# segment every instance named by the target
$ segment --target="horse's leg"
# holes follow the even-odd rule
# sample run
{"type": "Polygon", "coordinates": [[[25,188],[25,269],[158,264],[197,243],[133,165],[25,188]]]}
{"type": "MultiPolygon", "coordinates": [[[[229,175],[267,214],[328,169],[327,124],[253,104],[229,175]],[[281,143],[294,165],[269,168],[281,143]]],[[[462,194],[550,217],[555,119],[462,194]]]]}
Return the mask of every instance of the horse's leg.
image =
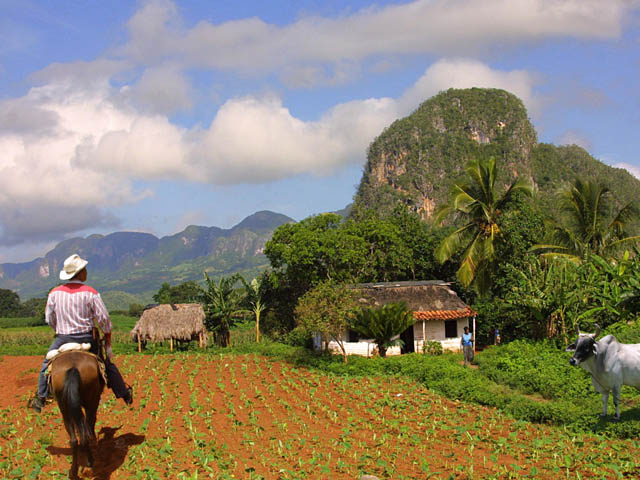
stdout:
{"type": "Polygon", "coordinates": [[[97,441],[95,433],[95,426],[97,415],[97,411],[100,399],[99,394],[89,399],[85,405],[86,420],[89,438],[89,442],[86,447],[88,464],[89,467],[93,467],[94,463],[94,458],[92,452],[92,447],[97,444],[97,441]]]}
{"type": "Polygon", "coordinates": [[[95,371],[87,372],[84,380],[83,399],[87,429],[87,434],[89,443],[86,449],[87,452],[88,466],[92,467],[94,463],[94,459],[91,448],[98,444],[95,433],[95,426],[101,393],[102,393],[103,386],[101,382],[99,369],[96,367],[95,371]]]}

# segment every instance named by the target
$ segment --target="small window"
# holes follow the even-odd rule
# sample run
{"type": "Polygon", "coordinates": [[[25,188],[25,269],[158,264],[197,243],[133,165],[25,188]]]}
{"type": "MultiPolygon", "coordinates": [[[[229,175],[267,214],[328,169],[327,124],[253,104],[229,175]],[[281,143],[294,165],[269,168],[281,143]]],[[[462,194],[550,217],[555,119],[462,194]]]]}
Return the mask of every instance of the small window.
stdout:
{"type": "Polygon", "coordinates": [[[446,320],[445,323],[445,338],[454,338],[458,337],[457,330],[457,320],[446,320]]]}
{"type": "Polygon", "coordinates": [[[360,337],[358,333],[352,330],[348,330],[348,342],[359,342],[360,338],[360,337]]]}

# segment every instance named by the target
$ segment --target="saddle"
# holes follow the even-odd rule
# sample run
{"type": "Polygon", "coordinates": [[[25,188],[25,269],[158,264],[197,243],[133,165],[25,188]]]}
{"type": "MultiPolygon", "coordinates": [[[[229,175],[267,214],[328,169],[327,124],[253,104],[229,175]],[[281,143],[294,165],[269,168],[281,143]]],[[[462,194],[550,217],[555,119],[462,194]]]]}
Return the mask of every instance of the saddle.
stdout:
{"type": "Polygon", "coordinates": [[[85,343],[79,344],[81,343],[69,342],[71,343],[66,343],[57,349],[50,350],[46,355],[46,359],[49,361],[53,360],[58,354],[74,350],[88,351],[92,348],[90,343],[85,343]]]}
{"type": "Polygon", "coordinates": [[[49,361],[46,372],[48,388],[49,392],[52,392],[51,379],[51,371],[56,360],[64,356],[70,352],[79,352],[92,357],[96,360],[101,377],[105,385],[107,384],[106,367],[104,360],[99,356],[94,354],[89,351],[91,345],[87,343],[86,344],[72,343],[63,344],[59,349],[49,351],[46,357],[49,361]]]}

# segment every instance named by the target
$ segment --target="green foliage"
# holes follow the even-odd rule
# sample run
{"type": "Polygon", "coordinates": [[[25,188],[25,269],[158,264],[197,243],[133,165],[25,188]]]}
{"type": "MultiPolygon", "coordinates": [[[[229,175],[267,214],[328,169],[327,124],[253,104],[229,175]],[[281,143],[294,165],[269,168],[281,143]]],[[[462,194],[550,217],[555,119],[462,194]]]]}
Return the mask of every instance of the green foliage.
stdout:
{"type": "Polygon", "coordinates": [[[18,294],[12,290],[0,289],[0,317],[37,317],[42,320],[44,320],[46,302],[46,298],[34,298],[21,302],[18,294]]]}
{"type": "Polygon", "coordinates": [[[272,239],[267,243],[265,251],[270,260],[273,270],[263,273],[264,298],[270,305],[280,324],[266,327],[267,331],[287,332],[294,328],[293,313],[298,299],[312,287],[325,280],[348,283],[431,279],[436,278],[448,279],[453,275],[451,265],[442,266],[435,260],[433,251],[447,230],[433,228],[420,220],[419,216],[399,207],[388,217],[381,217],[371,211],[360,211],[357,216],[341,223],[339,215],[327,214],[308,218],[297,224],[284,225],[276,230],[272,239]]]}
{"type": "Polygon", "coordinates": [[[637,209],[631,201],[621,208],[613,210],[612,205],[611,190],[598,181],[586,181],[578,178],[571,184],[558,192],[558,204],[563,215],[549,220],[550,228],[545,243],[533,246],[533,250],[551,258],[563,256],[575,261],[580,261],[590,253],[600,255],[613,253],[624,245],[640,240],[640,236],[628,236],[625,230],[629,222],[637,217],[637,209]]]}
{"type": "Polygon", "coordinates": [[[521,100],[504,90],[471,88],[473,89],[450,89],[427,100],[412,114],[395,122],[379,135],[370,146],[363,176],[354,200],[354,211],[364,208],[377,210],[383,214],[389,214],[400,203],[416,210],[426,218],[430,215],[426,203],[440,205],[447,198],[449,190],[459,179],[464,165],[473,158],[492,157],[508,162],[508,167],[499,172],[498,184],[510,184],[517,175],[530,174],[526,165],[530,151],[536,146],[536,134],[527,117],[527,113],[521,100]]]}
{"type": "Polygon", "coordinates": [[[201,293],[201,288],[195,281],[189,281],[171,287],[168,283],[164,282],[157,293],[153,295],[153,299],[156,303],[163,304],[193,303],[198,299],[201,293]]]}
{"type": "Polygon", "coordinates": [[[572,336],[576,326],[592,330],[594,322],[605,327],[617,322],[632,322],[638,319],[638,301],[640,297],[640,257],[636,254],[632,256],[627,251],[620,260],[609,260],[594,254],[588,254],[580,264],[558,260],[550,262],[544,262],[538,259],[532,259],[530,264],[521,270],[513,269],[510,278],[513,282],[512,291],[507,293],[503,307],[508,312],[525,312],[524,321],[514,327],[525,338],[529,337],[540,338],[558,336],[565,341],[572,336]]]}
{"type": "Polygon", "coordinates": [[[0,316],[5,317],[13,316],[19,313],[20,307],[20,299],[19,295],[15,292],[10,290],[4,289],[0,289],[0,316]]]}
{"type": "MultiPolygon", "coordinates": [[[[13,319],[0,319],[0,350],[3,354],[12,355],[45,355],[54,337],[54,331],[39,318],[15,318],[13,319]]],[[[130,340],[129,333],[138,319],[124,315],[112,314],[111,318],[113,326],[112,341],[115,353],[135,353],[136,345],[130,340]]]]}
{"type": "Polygon", "coordinates": [[[350,325],[349,321],[357,308],[357,295],[355,291],[341,284],[328,280],[320,283],[301,297],[296,308],[295,313],[299,330],[305,332],[308,337],[319,333],[325,341],[333,340],[340,346],[345,362],[347,357],[344,345],[344,337],[350,325]]]}
{"type": "Polygon", "coordinates": [[[480,294],[487,294],[491,285],[491,274],[495,267],[497,238],[501,235],[500,216],[516,194],[531,195],[532,187],[528,182],[520,178],[513,182],[502,195],[498,195],[495,184],[497,177],[496,162],[494,158],[471,160],[466,168],[467,179],[453,186],[450,201],[438,209],[434,221],[438,223],[451,214],[455,214],[461,218],[463,225],[446,237],[439,246],[436,252],[437,259],[443,264],[459,251],[463,251],[456,277],[465,288],[473,284],[480,294]]]}
{"type": "Polygon", "coordinates": [[[217,282],[210,278],[205,272],[205,288],[201,289],[200,299],[205,311],[205,325],[208,330],[213,333],[214,342],[223,347],[231,346],[231,336],[230,331],[238,319],[237,314],[242,310],[241,305],[242,297],[239,291],[233,287],[239,280],[239,276],[235,275],[228,277],[223,277],[217,282]]]}
{"type": "Polygon", "coordinates": [[[442,343],[438,341],[424,341],[422,349],[423,353],[429,355],[443,355],[443,350],[442,343]]]}
{"type": "Polygon", "coordinates": [[[0,329],[5,328],[20,328],[40,326],[46,325],[43,319],[39,317],[17,317],[15,318],[0,318],[0,329]]]}
{"type": "Polygon", "coordinates": [[[129,305],[128,313],[130,316],[139,318],[145,310],[145,306],[141,304],[134,303],[129,305]]]}
{"type": "Polygon", "coordinates": [[[403,341],[396,337],[414,324],[413,314],[408,308],[406,303],[389,303],[377,308],[368,308],[362,309],[356,313],[350,324],[350,328],[358,333],[364,338],[370,338],[375,340],[380,357],[386,357],[386,352],[388,348],[396,345],[403,341]]]}
{"type": "Polygon", "coordinates": [[[262,278],[254,278],[249,284],[243,277],[239,277],[245,289],[245,296],[243,300],[244,306],[250,311],[251,311],[255,319],[255,338],[256,342],[260,342],[260,322],[261,314],[267,309],[267,305],[264,299],[265,295],[263,285],[262,278]]]}

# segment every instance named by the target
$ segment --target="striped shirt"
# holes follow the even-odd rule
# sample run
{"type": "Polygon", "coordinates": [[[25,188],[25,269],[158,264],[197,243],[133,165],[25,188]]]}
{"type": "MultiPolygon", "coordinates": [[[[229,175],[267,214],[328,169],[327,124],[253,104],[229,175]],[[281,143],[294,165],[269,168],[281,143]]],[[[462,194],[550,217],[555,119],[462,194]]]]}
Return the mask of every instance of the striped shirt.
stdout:
{"type": "Polygon", "coordinates": [[[57,335],[63,335],[91,333],[95,320],[104,334],[112,331],[112,323],[105,305],[97,291],[91,287],[78,281],[72,281],[66,284],[56,287],[49,294],[46,307],[45,316],[46,323],[54,329],[57,335]]]}

